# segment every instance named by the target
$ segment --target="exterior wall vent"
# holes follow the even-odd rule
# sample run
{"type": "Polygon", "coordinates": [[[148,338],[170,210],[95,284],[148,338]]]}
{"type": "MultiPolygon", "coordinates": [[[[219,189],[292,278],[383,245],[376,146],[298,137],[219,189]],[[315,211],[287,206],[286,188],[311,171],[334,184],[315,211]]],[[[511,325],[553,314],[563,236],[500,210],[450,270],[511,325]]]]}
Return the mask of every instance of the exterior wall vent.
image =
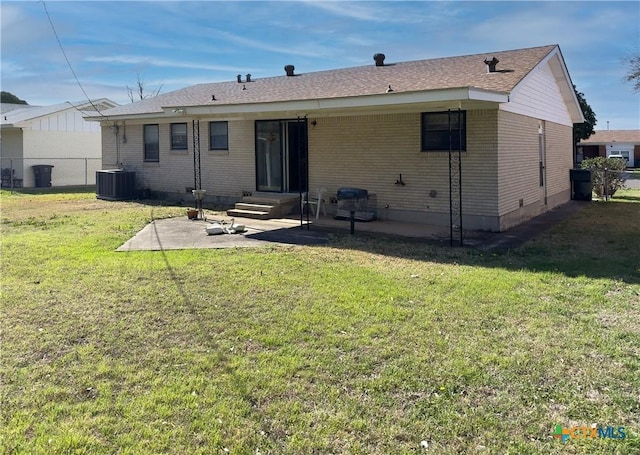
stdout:
{"type": "Polygon", "coordinates": [[[292,65],[286,65],[284,68],[285,71],[287,76],[294,76],[295,67],[292,65]]]}
{"type": "Polygon", "coordinates": [[[496,72],[496,66],[499,62],[499,61],[496,57],[492,57],[492,59],[491,60],[485,59],[484,62],[487,66],[487,72],[490,73],[496,72]]]}
{"type": "Polygon", "coordinates": [[[381,53],[375,53],[373,57],[376,66],[384,66],[385,55],[381,53]]]}

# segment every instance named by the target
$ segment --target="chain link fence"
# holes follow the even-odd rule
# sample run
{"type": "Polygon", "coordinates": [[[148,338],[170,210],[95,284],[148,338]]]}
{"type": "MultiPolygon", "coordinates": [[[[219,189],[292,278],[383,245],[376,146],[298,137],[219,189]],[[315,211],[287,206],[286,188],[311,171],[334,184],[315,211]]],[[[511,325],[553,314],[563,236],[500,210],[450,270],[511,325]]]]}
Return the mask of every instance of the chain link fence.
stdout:
{"type": "Polygon", "coordinates": [[[96,184],[96,172],[102,168],[102,158],[80,158],[58,157],[30,158],[19,158],[1,157],[0,161],[1,175],[1,188],[26,188],[44,186],[60,187],[65,186],[92,186],[96,184]],[[38,170],[50,166],[50,179],[43,184],[42,178],[38,179],[38,170]]]}
{"type": "Polygon", "coordinates": [[[593,168],[591,169],[592,177],[592,186],[594,195],[604,201],[609,201],[614,194],[620,189],[625,188],[625,184],[627,177],[626,171],[593,168]]]}

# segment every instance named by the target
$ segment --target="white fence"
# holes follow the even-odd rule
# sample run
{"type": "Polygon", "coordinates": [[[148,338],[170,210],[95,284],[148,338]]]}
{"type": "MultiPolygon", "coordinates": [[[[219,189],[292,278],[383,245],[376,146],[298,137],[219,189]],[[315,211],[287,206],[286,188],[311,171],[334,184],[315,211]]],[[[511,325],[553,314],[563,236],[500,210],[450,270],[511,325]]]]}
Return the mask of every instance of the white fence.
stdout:
{"type": "Polygon", "coordinates": [[[95,176],[97,171],[102,168],[102,158],[68,158],[64,157],[30,158],[9,158],[1,157],[0,162],[2,173],[2,187],[18,188],[23,187],[36,187],[36,178],[34,167],[44,165],[51,166],[51,187],[95,185],[96,181],[95,176]]]}

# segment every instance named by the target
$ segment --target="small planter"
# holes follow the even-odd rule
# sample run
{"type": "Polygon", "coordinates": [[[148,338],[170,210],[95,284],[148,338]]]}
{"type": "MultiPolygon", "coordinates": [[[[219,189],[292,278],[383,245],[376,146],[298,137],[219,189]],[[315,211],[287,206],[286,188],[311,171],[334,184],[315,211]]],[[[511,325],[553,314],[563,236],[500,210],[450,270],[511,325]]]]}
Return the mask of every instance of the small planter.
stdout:
{"type": "Polygon", "coordinates": [[[187,212],[188,219],[192,220],[196,220],[198,217],[198,210],[194,209],[188,209],[187,212]]]}

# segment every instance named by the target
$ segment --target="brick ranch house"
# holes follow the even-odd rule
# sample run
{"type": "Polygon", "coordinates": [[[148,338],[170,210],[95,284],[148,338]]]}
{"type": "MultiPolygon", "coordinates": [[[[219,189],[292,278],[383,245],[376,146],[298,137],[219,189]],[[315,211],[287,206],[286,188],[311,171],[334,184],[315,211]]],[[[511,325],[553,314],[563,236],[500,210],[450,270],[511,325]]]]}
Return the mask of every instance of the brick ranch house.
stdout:
{"type": "Polygon", "coordinates": [[[584,120],[559,46],[549,46],[398,63],[385,62],[382,53],[374,56],[375,63],[367,66],[299,74],[292,65],[286,65],[284,75],[253,80],[249,74],[227,82],[200,84],[108,110],[91,119],[102,122],[103,166],[136,171],[136,186],[169,197],[193,201],[190,191],[194,186],[194,156],[200,156],[201,187],[207,191],[205,202],[231,206],[247,195],[288,194],[321,187],[327,188],[327,209],[335,211],[335,193],[342,187],[363,188],[376,195],[378,211],[384,219],[449,226],[449,149],[461,150],[461,209],[465,229],[502,231],[570,200],[569,170],[573,163],[572,125],[584,120]]]}

